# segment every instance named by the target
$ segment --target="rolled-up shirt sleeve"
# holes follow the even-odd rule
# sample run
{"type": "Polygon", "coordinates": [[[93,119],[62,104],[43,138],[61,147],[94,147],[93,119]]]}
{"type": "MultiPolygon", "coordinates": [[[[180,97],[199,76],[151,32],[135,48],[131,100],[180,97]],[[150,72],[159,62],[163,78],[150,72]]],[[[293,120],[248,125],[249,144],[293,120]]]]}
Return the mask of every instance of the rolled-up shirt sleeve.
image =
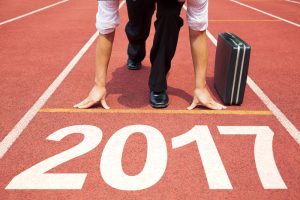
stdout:
{"type": "Polygon", "coordinates": [[[102,34],[108,34],[114,31],[116,27],[120,24],[120,19],[118,7],[119,7],[119,0],[98,0],[98,11],[96,15],[96,27],[98,31],[102,34]]]}
{"type": "Polygon", "coordinates": [[[187,21],[189,26],[192,30],[199,31],[203,31],[207,29],[208,27],[208,0],[187,0],[187,21]]]}

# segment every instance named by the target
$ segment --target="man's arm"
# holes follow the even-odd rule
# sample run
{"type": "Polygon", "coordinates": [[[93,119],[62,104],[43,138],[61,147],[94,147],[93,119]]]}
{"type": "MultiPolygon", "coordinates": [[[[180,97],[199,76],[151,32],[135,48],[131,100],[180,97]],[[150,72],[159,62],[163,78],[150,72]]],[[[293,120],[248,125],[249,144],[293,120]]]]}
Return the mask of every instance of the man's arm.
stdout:
{"type": "Polygon", "coordinates": [[[115,32],[111,32],[111,33],[103,35],[104,34],[99,34],[99,36],[97,40],[96,49],[96,67],[95,84],[91,91],[90,92],[87,98],[86,98],[81,102],[73,106],[76,108],[88,108],[100,102],[102,106],[106,109],[109,109],[109,106],[107,104],[105,99],[106,95],[106,83],[107,71],[109,62],[111,55],[113,43],[115,32]]]}
{"type": "Polygon", "coordinates": [[[188,108],[186,108],[190,110],[195,108],[198,104],[200,104],[208,108],[216,110],[225,109],[226,107],[214,101],[208,89],[206,82],[206,78],[208,62],[208,44],[207,40],[206,31],[198,31],[192,30],[190,27],[189,31],[190,43],[194,68],[195,79],[196,85],[195,83],[194,98],[192,103],[188,108]]]}
{"type": "Polygon", "coordinates": [[[97,40],[96,49],[96,65],[95,84],[89,94],[87,98],[82,101],[74,106],[76,108],[88,108],[100,102],[105,109],[110,109],[105,100],[106,94],[106,83],[107,71],[111,55],[114,38],[115,32],[115,28],[120,24],[120,19],[118,10],[119,6],[119,1],[98,1],[98,11],[96,17],[96,27],[99,32],[99,35],[97,40]]]}

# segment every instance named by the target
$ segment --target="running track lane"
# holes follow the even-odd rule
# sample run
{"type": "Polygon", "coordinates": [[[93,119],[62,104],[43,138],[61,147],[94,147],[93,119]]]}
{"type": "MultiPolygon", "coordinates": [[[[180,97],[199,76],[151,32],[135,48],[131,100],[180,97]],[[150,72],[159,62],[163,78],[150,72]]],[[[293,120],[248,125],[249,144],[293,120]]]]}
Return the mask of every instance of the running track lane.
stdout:
{"type": "MultiPolygon", "coordinates": [[[[299,148],[292,138],[288,137],[285,131],[274,117],[266,116],[230,116],[200,115],[193,116],[189,115],[169,115],[163,114],[159,115],[147,114],[100,114],[40,113],[32,122],[1,161],[7,167],[1,168],[1,196],[16,199],[22,198],[39,199],[43,198],[58,199],[138,199],[189,199],[251,199],[255,198],[262,199],[299,199],[299,148]],[[168,162],[166,170],[158,183],[151,187],[140,191],[124,191],[112,188],[105,182],[99,171],[99,165],[103,150],[111,136],[120,129],[135,124],[147,125],[158,129],[164,136],[168,151],[168,162]],[[101,128],[103,135],[103,140],[96,148],[87,154],[69,161],[49,171],[53,173],[89,173],[81,190],[3,190],[13,177],[37,163],[66,150],[74,146],[82,141],[82,136],[78,134],[71,135],[58,142],[51,141],[44,139],[56,130],[76,124],[88,124],[101,128]],[[233,126],[269,126],[275,133],[273,144],[274,157],[279,171],[288,188],[287,190],[268,190],[263,188],[257,172],[253,155],[254,149],[255,135],[242,136],[234,135],[220,135],[217,129],[218,125],[233,126]],[[187,132],[195,125],[208,125],[210,131],[234,190],[215,190],[209,189],[205,172],[195,142],[179,149],[172,149],[171,142],[172,138],[187,132]]],[[[142,170],[146,159],[146,145],[145,137],[137,133],[128,138],[123,154],[122,163],[124,171],[129,175],[136,175],[142,170]]]]}
{"type": "Polygon", "coordinates": [[[21,1],[15,0],[2,0],[0,3],[0,23],[2,22],[16,17],[33,11],[56,3],[62,1],[56,0],[45,0],[39,1],[25,0],[21,1]]]}
{"type": "Polygon", "coordinates": [[[295,36],[300,32],[299,28],[252,10],[231,2],[218,0],[210,3],[210,30],[216,38],[218,33],[227,31],[235,33],[249,43],[252,47],[252,52],[249,69],[249,74],[254,80],[295,126],[300,130],[300,107],[298,101],[300,94],[299,88],[300,86],[298,65],[300,65],[300,60],[298,59],[300,55],[299,51],[295,50],[299,48],[300,38],[295,36]],[[229,15],[228,11],[236,10],[229,15]]]}
{"type": "Polygon", "coordinates": [[[247,5],[255,8],[269,13],[294,22],[300,24],[300,18],[299,14],[300,10],[300,1],[299,4],[291,3],[284,0],[278,1],[275,0],[271,1],[255,1],[243,0],[241,1],[236,1],[243,3],[247,5]]]}
{"type": "Polygon", "coordinates": [[[3,102],[0,106],[1,111],[0,114],[0,141],[8,133],[38,98],[47,87],[49,86],[71,59],[87,41],[91,34],[95,31],[94,22],[97,2],[86,3],[86,1],[80,0],[65,3],[44,11],[13,22],[0,27],[1,36],[0,43],[0,57],[1,63],[0,74],[2,75],[0,87],[1,93],[1,98],[3,102]],[[75,16],[74,12],[78,13],[75,16]]]}
{"type": "MultiPolygon", "coordinates": [[[[89,173],[82,190],[18,190],[4,190],[2,194],[12,199],[23,198],[37,199],[44,198],[93,199],[98,198],[103,199],[182,199],[186,198],[205,199],[272,199],[298,199],[299,169],[299,147],[278,122],[274,116],[198,115],[143,114],[139,113],[134,114],[60,113],[39,113],[1,161],[11,168],[4,168],[5,177],[1,177],[1,188],[5,187],[12,178],[29,167],[49,157],[72,147],[82,141],[82,136],[76,135],[69,136],[59,142],[48,141],[44,139],[56,130],[76,124],[90,124],[101,128],[103,133],[103,140],[96,149],[85,155],[67,162],[50,171],[54,173],[89,173]],[[163,177],[153,187],[140,191],[128,192],[114,189],[106,184],[99,172],[99,161],[103,150],[112,134],[122,128],[133,124],[145,124],[157,128],[163,135],[166,141],[168,153],[168,165],[163,177]],[[255,136],[220,135],[216,127],[220,126],[243,126],[247,125],[268,126],[275,132],[273,144],[274,157],[279,171],[289,190],[264,190],[257,173],[253,156],[255,136]],[[195,143],[186,146],[178,149],[172,149],[171,139],[188,131],[195,125],[208,125],[234,190],[209,190],[205,172],[195,143]]],[[[148,93],[145,85],[149,69],[149,60],[144,61],[145,66],[142,71],[128,72],[125,67],[126,53],[120,53],[124,48],[126,42],[123,23],[117,31],[113,57],[110,68],[109,88],[118,92],[111,92],[108,99],[114,108],[138,108],[142,110],[148,109],[147,97],[148,93]],[[134,88],[126,82],[136,80],[134,88]],[[132,96],[127,96],[128,92],[138,99],[132,103],[132,96]]],[[[68,108],[81,98],[85,96],[92,83],[94,63],[94,46],[90,49],[44,107],[53,108],[57,107],[68,108]],[[74,83],[81,86],[75,88],[74,83]],[[87,75],[81,76],[83,71],[87,75]],[[64,103],[60,100],[64,98],[64,103]]],[[[178,51],[174,60],[174,65],[169,78],[169,85],[174,88],[171,96],[171,106],[166,110],[181,109],[188,105],[189,98],[193,88],[192,69],[187,49],[187,31],[186,27],[182,31],[178,51]]],[[[138,134],[135,134],[128,139],[124,151],[122,161],[124,171],[130,175],[134,175],[141,171],[145,163],[146,151],[145,137],[138,134]]],[[[229,109],[257,109],[262,110],[266,109],[257,97],[247,88],[248,101],[240,107],[232,107],[229,109]]],[[[212,57],[215,47],[210,43],[210,52],[212,57]]],[[[124,8],[121,13],[124,21],[126,13],[124,8]]],[[[210,59],[210,65],[213,66],[213,59],[210,59]]],[[[212,68],[208,70],[211,77],[212,68]]]]}

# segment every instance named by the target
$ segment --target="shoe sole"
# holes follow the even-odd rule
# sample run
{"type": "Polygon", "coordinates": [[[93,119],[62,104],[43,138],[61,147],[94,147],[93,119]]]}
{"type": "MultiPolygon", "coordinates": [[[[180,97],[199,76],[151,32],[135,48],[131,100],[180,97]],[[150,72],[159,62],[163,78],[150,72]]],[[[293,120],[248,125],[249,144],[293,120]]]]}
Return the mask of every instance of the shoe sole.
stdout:
{"type": "Polygon", "coordinates": [[[161,108],[165,108],[168,107],[169,104],[163,105],[154,105],[150,103],[150,105],[154,108],[159,108],[157,109],[161,108]]]}
{"type": "Polygon", "coordinates": [[[131,67],[127,65],[127,68],[130,70],[137,70],[141,69],[142,66],[140,65],[136,67],[131,67]]]}
{"type": "Polygon", "coordinates": [[[129,70],[140,70],[141,68],[142,67],[136,68],[130,68],[128,67],[129,70]]]}

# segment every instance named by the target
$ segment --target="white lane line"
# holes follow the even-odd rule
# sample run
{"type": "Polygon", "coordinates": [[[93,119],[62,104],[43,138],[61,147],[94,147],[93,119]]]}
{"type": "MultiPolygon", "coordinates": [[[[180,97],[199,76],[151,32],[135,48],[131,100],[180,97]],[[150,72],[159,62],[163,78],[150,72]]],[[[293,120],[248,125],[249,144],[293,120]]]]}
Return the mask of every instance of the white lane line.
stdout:
{"type": "Polygon", "coordinates": [[[295,140],[299,145],[300,143],[300,133],[299,131],[286,116],[271,100],[255,82],[248,76],[247,81],[247,83],[249,86],[262,101],[274,115],[277,119],[288,132],[295,140]]]}
{"type": "Polygon", "coordinates": [[[22,132],[27,126],[50,97],[71,71],[85,53],[96,39],[99,33],[95,33],[84,46],[71,61],[66,67],[59,75],[54,81],[40,97],[28,111],[15,126],[0,143],[0,158],[2,158],[9,148],[21,134],[22,132]]]}
{"type": "MultiPolygon", "coordinates": [[[[299,144],[300,144],[300,132],[286,116],[271,100],[255,82],[248,75],[247,79],[247,83],[249,86],[253,91],[267,107],[273,114],[277,119],[290,135],[290,136],[294,138],[295,141],[299,144]]],[[[217,41],[215,37],[207,30],[207,35],[214,45],[217,46],[217,41]]],[[[184,7],[185,11],[187,8],[185,5],[184,7]]]]}
{"type": "MultiPolygon", "coordinates": [[[[0,159],[2,158],[11,146],[21,134],[35,116],[44,105],[51,96],[64,80],[72,70],[86,52],[97,38],[98,36],[98,32],[96,32],[82,48],[70,62],[54,81],[40,97],[15,126],[6,136],[1,142],[0,145],[0,159]]],[[[125,0],[120,3],[119,8],[119,9],[124,5],[125,1],[125,0]]]]}
{"type": "Polygon", "coordinates": [[[300,2],[295,1],[291,0],[284,0],[287,2],[295,3],[296,4],[300,4],[300,2]]]}
{"type": "Polygon", "coordinates": [[[230,0],[230,1],[238,4],[251,9],[264,14],[280,20],[288,23],[297,27],[300,27],[300,24],[298,24],[296,23],[285,19],[269,13],[258,9],[253,7],[240,2],[234,0],[230,0]]]}
{"type": "Polygon", "coordinates": [[[6,24],[17,20],[33,14],[37,13],[50,8],[55,6],[69,1],[70,0],[63,0],[58,2],[47,6],[33,11],[19,16],[2,22],[0,22],[0,26],[6,24]]]}

